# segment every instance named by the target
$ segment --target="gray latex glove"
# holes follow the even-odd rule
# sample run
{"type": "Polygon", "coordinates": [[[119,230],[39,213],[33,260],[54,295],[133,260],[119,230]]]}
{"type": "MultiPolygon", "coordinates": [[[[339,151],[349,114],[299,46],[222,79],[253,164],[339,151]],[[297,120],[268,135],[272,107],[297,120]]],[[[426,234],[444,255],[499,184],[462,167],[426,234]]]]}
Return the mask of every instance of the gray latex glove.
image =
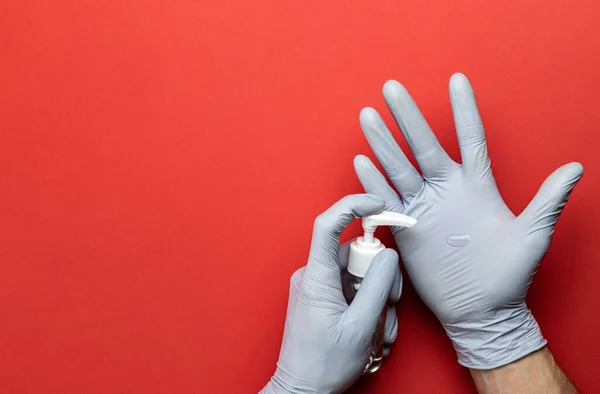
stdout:
{"type": "MultiPolygon", "coordinates": [[[[369,353],[378,318],[387,302],[394,303],[400,298],[402,283],[398,263],[398,256],[394,250],[386,249],[378,254],[371,265],[351,305],[347,304],[342,292],[341,275],[348,261],[349,243],[340,246],[340,233],[353,219],[381,212],[384,206],[384,201],[373,195],[350,195],[339,201],[315,220],[310,253],[307,265],[294,273],[291,279],[289,299],[283,341],[275,374],[261,393],[340,393],[352,385],[360,376],[368,362],[369,353]]],[[[388,310],[384,340],[388,345],[396,339],[397,323],[395,310],[391,306],[388,310]]]]}
{"type": "Polygon", "coordinates": [[[409,229],[393,229],[403,262],[418,294],[441,322],[453,343],[460,364],[474,369],[490,369],[507,364],[543,347],[546,342],[525,301],[526,294],[538,266],[549,246],[554,227],[574,187],[584,172],[580,163],[569,163],[550,175],[526,209],[517,218],[505,204],[494,181],[488,156],[484,131],[471,85],[463,74],[455,74],[450,81],[450,95],[462,158],[462,165],[455,162],[444,151],[408,92],[397,81],[389,81],[384,85],[383,92],[386,102],[410,147],[421,170],[422,176],[411,165],[377,112],[370,108],[363,109],[360,116],[361,127],[378,159],[400,196],[390,186],[368,158],[359,155],[355,160],[355,169],[366,191],[381,197],[386,201],[386,209],[410,215],[418,219],[418,224],[409,229]]]}

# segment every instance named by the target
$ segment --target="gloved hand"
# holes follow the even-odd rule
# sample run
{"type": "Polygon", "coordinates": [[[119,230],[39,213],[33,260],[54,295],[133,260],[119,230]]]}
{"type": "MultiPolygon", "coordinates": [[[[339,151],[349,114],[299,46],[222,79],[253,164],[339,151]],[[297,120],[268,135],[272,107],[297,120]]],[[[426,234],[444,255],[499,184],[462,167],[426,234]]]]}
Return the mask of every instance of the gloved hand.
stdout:
{"type": "MultiPolygon", "coordinates": [[[[348,261],[349,243],[339,246],[341,232],[353,219],[382,212],[384,204],[379,197],[367,195],[351,195],[343,198],[315,220],[311,248],[307,266],[296,271],[291,278],[290,291],[283,341],[275,374],[261,393],[270,394],[297,393],[340,393],[352,385],[360,376],[368,362],[372,341],[378,318],[388,302],[394,303],[399,300],[402,284],[396,251],[389,249],[380,252],[373,261],[352,303],[349,307],[342,293],[341,275],[348,261]]],[[[397,321],[395,311],[392,305],[388,310],[384,340],[388,345],[396,339],[397,321]]]]}
{"type": "Polygon", "coordinates": [[[574,187],[584,172],[580,163],[570,163],[560,168],[548,177],[526,209],[516,218],[503,201],[494,181],[487,152],[486,141],[474,94],[469,82],[463,74],[455,74],[450,81],[450,95],[462,158],[462,165],[455,162],[446,154],[407,91],[397,81],[389,81],[384,85],[383,92],[386,102],[410,147],[421,170],[422,177],[406,158],[381,118],[374,109],[364,108],[360,115],[361,127],[378,159],[401,197],[393,190],[368,158],[359,155],[355,160],[355,169],[366,191],[385,199],[386,209],[410,215],[420,220],[413,228],[392,230],[411,281],[421,298],[439,319],[453,343],[460,364],[473,369],[490,369],[507,364],[543,347],[546,342],[525,301],[526,294],[538,266],[549,246],[554,227],[574,187]]]}

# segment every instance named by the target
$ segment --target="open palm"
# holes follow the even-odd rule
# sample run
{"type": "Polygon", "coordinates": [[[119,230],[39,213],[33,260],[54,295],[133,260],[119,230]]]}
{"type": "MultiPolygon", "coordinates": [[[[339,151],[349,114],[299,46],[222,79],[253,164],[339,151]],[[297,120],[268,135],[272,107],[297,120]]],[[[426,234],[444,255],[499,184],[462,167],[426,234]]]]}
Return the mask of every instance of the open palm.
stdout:
{"type": "Polygon", "coordinates": [[[378,159],[398,193],[389,184],[367,157],[356,156],[355,169],[366,191],[384,198],[387,209],[411,215],[420,221],[412,229],[394,229],[394,235],[410,278],[420,296],[441,322],[452,340],[461,364],[473,368],[492,368],[506,364],[544,346],[545,341],[535,320],[525,304],[525,297],[538,265],[548,249],[553,229],[573,188],[584,172],[580,163],[570,163],[556,170],[544,183],[525,211],[516,217],[505,204],[494,181],[487,152],[486,139],[471,84],[463,74],[455,74],[450,81],[450,96],[461,152],[462,164],[455,163],[444,151],[408,92],[397,81],[387,81],[383,90],[386,102],[410,147],[421,170],[421,175],[410,163],[377,112],[369,107],[362,110],[360,120],[362,129],[378,159]]]}

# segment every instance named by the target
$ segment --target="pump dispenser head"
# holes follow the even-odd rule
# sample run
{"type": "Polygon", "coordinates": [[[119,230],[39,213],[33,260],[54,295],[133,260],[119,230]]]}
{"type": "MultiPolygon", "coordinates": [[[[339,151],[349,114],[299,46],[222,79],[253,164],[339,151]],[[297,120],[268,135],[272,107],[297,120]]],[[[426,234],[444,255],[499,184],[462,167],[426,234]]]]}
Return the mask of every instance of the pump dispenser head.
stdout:
{"type": "Polygon", "coordinates": [[[347,268],[348,272],[358,277],[363,278],[373,259],[379,252],[386,248],[374,235],[375,231],[378,226],[393,226],[410,228],[416,224],[417,220],[406,215],[387,211],[384,211],[379,214],[363,217],[362,222],[364,233],[363,237],[357,238],[351,245],[349,259],[347,268]]]}
{"type": "Polygon", "coordinates": [[[362,225],[364,232],[363,240],[367,243],[371,243],[375,241],[374,232],[378,226],[396,226],[409,228],[413,226],[417,223],[417,220],[411,217],[406,215],[388,211],[384,211],[379,214],[363,217],[362,221],[362,225]]]}

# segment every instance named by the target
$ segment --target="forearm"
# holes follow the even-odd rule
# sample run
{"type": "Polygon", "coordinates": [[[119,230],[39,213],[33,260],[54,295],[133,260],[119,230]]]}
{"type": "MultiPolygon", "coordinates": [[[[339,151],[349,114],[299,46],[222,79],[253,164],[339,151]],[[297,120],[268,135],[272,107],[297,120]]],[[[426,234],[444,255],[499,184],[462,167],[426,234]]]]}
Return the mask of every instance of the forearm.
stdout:
{"type": "Polygon", "coordinates": [[[517,361],[501,367],[489,370],[481,370],[471,369],[470,371],[479,393],[484,394],[504,394],[512,393],[535,394],[577,394],[576,389],[559,367],[548,348],[545,347],[517,361]]]}

